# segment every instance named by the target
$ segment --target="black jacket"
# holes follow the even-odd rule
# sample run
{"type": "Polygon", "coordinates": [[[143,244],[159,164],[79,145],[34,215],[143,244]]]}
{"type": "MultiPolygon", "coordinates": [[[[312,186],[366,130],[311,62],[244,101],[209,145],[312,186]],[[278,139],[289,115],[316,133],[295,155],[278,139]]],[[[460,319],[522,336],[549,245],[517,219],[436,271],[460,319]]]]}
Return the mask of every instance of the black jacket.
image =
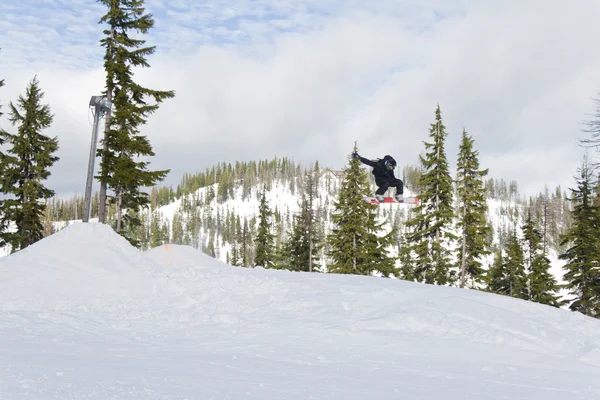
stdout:
{"type": "Polygon", "coordinates": [[[376,180],[381,180],[396,179],[393,170],[386,169],[385,162],[390,159],[396,162],[391,156],[387,155],[382,159],[370,160],[365,158],[361,156],[358,156],[359,161],[374,168],[372,172],[376,180]]]}

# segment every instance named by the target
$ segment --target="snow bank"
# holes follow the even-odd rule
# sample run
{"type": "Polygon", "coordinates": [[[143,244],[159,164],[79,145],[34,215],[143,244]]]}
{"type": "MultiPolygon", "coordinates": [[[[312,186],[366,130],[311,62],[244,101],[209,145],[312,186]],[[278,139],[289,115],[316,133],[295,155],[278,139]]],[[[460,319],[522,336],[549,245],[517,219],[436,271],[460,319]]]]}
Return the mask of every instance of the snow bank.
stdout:
{"type": "Polygon", "coordinates": [[[39,308],[61,310],[79,307],[90,308],[106,306],[113,304],[139,303],[174,289],[173,283],[169,283],[166,275],[159,272],[155,264],[107,225],[91,223],[74,223],[68,227],[18,252],[0,259],[0,292],[2,309],[27,308],[39,308]]]}

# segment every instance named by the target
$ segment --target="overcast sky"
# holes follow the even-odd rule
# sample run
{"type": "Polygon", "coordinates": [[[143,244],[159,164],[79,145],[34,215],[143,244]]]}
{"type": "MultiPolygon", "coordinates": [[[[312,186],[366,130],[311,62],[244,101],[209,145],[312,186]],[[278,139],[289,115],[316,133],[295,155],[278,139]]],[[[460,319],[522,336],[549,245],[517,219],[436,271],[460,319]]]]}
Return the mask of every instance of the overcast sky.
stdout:
{"type": "MultiPolygon", "coordinates": [[[[453,172],[462,128],[474,137],[482,167],[489,168],[491,177],[517,181],[522,194],[539,193],[544,187],[571,186],[584,152],[577,142],[590,136],[582,130],[596,108],[593,99],[600,96],[600,52],[596,51],[600,30],[600,3],[596,0],[561,1],[423,0],[262,0],[248,1],[146,0],[146,8],[155,16],[155,26],[145,38],[148,45],[157,45],[156,53],[148,59],[152,68],[136,71],[139,82],[153,89],[175,89],[177,97],[166,101],[143,128],[157,152],[151,163],[151,169],[172,168],[166,183],[177,185],[184,173],[192,173],[221,162],[286,157],[311,165],[316,158],[324,166],[340,170],[347,162],[355,140],[362,156],[374,158],[392,154],[400,165],[417,165],[438,103],[448,132],[446,151],[453,172]]],[[[104,82],[101,16],[106,12],[103,4],[90,0],[0,1],[0,79],[5,78],[5,86],[0,90],[1,128],[13,130],[7,119],[7,103],[21,94],[36,73],[56,119],[46,134],[59,137],[61,160],[54,166],[48,185],[63,197],[84,192],[92,125],[89,99],[103,90],[104,82]]]]}

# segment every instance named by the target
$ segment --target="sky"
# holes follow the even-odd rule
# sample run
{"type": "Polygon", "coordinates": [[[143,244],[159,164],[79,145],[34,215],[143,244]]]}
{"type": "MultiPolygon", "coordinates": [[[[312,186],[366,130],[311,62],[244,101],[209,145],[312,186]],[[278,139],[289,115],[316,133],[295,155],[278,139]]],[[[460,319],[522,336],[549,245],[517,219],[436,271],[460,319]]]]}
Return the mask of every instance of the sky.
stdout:
{"type": "MultiPolygon", "coordinates": [[[[527,0],[517,2],[426,0],[346,0],[169,1],[145,0],[146,10],[154,15],[155,25],[144,38],[157,52],[148,58],[151,68],[135,70],[138,82],[156,90],[175,90],[177,96],[164,102],[143,128],[157,153],[151,160],[150,169],[172,169],[164,184],[178,185],[184,173],[201,171],[218,163],[287,157],[310,166],[317,159],[322,166],[341,170],[345,165],[356,141],[360,155],[374,159],[390,153],[401,166],[418,164],[438,104],[447,130],[446,151],[453,175],[463,128],[474,138],[482,168],[489,168],[489,177],[517,182],[522,194],[534,194],[561,185],[564,191],[571,187],[585,151],[579,141],[590,137],[583,124],[592,118],[600,91],[600,53],[592,51],[600,34],[600,2],[585,0],[570,3],[527,0]]],[[[0,77],[6,84],[0,89],[1,129],[14,130],[7,118],[7,104],[23,93],[27,84],[36,74],[55,119],[45,134],[59,138],[59,158],[47,183],[60,197],[84,193],[93,119],[88,105],[90,97],[104,90],[103,49],[99,42],[106,27],[98,22],[107,9],[100,2],[77,0],[0,2],[0,77]]]]}

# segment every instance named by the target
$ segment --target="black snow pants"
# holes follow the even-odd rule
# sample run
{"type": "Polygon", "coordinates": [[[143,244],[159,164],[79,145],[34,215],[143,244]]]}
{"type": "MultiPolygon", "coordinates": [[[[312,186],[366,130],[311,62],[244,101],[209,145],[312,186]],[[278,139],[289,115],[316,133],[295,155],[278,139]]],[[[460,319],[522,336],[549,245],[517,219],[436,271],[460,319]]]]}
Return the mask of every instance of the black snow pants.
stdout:
{"type": "Polygon", "coordinates": [[[403,181],[397,178],[378,178],[375,183],[378,187],[378,189],[375,193],[379,195],[384,195],[388,188],[392,187],[396,187],[396,194],[403,194],[403,181]]]}

